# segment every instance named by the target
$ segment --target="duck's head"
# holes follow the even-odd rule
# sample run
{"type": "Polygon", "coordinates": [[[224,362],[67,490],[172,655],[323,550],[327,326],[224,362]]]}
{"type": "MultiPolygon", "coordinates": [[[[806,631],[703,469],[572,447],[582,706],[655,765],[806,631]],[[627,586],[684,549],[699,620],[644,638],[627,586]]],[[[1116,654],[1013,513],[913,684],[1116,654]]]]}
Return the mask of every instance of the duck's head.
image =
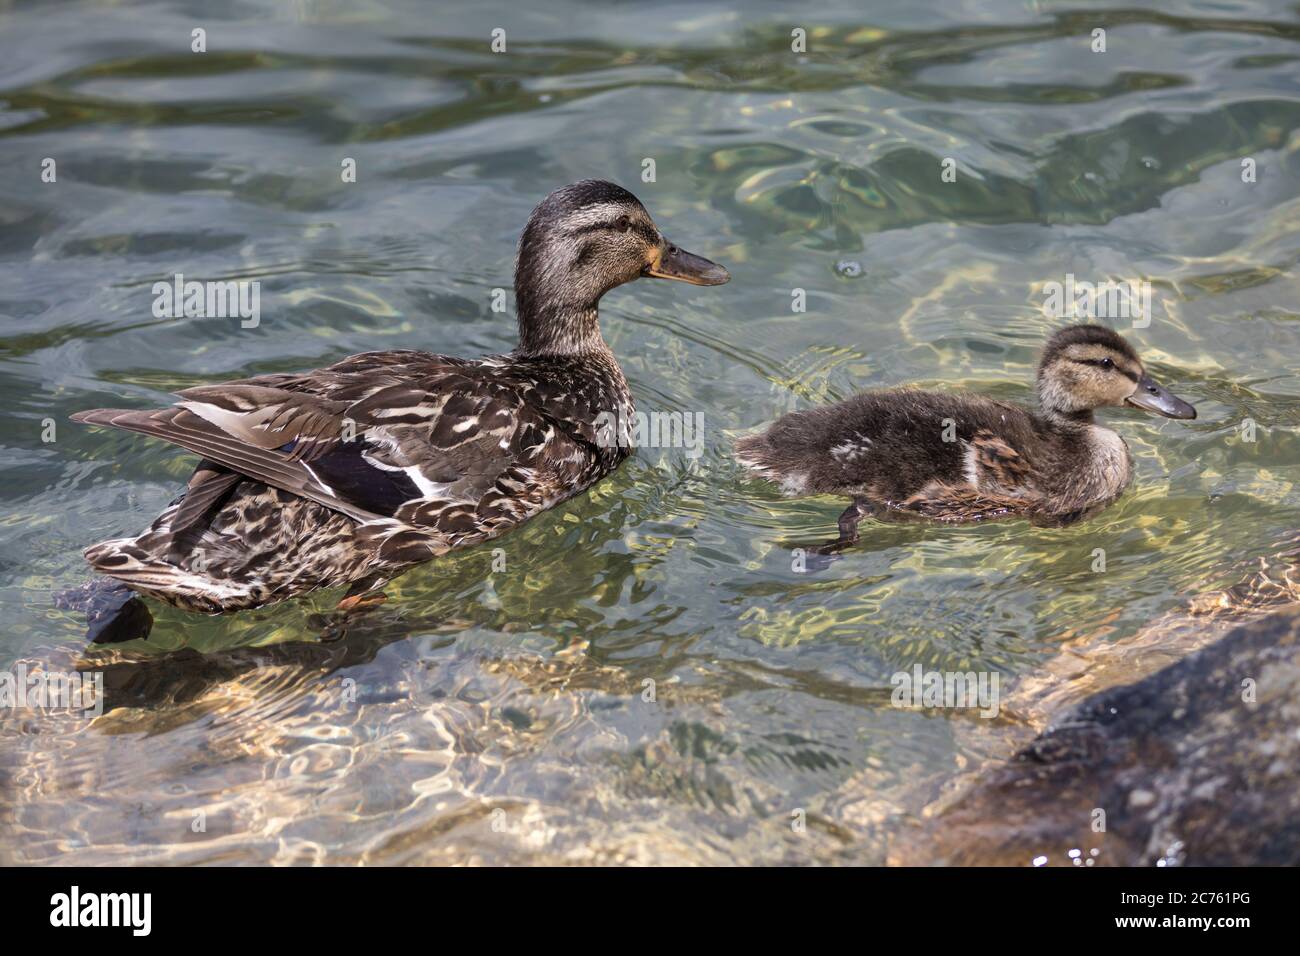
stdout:
{"type": "Polygon", "coordinates": [[[1113,330],[1099,325],[1084,324],[1068,327],[1055,333],[1045,346],[1039,366],[1037,381],[1040,402],[1045,412],[1058,418],[1090,420],[1093,409],[1127,405],[1174,419],[1196,419],[1196,408],[1169,392],[1147,373],[1137,353],[1125,339],[1113,330]]]}
{"type": "Polygon", "coordinates": [[[534,209],[521,236],[516,264],[515,288],[520,330],[520,351],[525,354],[574,354],[601,344],[596,305],[607,291],[640,277],[672,279],[698,285],[720,285],[731,278],[722,266],[683,250],[664,237],[638,199],[628,191],[607,181],[585,180],[553,191],[534,209]]]}

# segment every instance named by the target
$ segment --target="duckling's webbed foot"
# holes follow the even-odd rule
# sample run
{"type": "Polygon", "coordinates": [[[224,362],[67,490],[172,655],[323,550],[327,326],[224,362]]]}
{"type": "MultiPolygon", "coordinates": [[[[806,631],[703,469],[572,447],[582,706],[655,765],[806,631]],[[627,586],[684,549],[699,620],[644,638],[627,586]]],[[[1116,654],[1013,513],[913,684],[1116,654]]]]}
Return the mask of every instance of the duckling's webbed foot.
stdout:
{"type": "Polygon", "coordinates": [[[855,498],[838,519],[838,527],[840,535],[839,541],[843,547],[858,541],[858,525],[862,518],[876,514],[876,507],[865,498],[855,498]]]}
{"type": "Polygon", "coordinates": [[[858,541],[858,524],[863,518],[877,514],[876,506],[866,499],[856,498],[841,515],[838,520],[839,537],[831,542],[806,549],[805,569],[811,572],[825,569],[843,552],[858,541]]]}

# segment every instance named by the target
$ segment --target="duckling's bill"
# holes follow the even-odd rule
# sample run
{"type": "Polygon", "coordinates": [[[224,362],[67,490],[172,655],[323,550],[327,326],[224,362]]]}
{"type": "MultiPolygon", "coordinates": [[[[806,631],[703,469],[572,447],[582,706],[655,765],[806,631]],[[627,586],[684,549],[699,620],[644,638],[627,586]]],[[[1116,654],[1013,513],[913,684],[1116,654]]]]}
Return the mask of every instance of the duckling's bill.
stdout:
{"type": "Polygon", "coordinates": [[[1168,389],[1158,383],[1148,374],[1143,374],[1138,381],[1136,391],[1125,400],[1129,405],[1173,419],[1188,420],[1194,419],[1198,416],[1195,407],[1171,393],[1168,389]]]}
{"type": "Polygon", "coordinates": [[[723,266],[671,244],[662,249],[656,250],[657,254],[641,271],[644,276],[668,279],[685,282],[696,285],[711,286],[724,284],[730,280],[730,274],[723,266]]]}

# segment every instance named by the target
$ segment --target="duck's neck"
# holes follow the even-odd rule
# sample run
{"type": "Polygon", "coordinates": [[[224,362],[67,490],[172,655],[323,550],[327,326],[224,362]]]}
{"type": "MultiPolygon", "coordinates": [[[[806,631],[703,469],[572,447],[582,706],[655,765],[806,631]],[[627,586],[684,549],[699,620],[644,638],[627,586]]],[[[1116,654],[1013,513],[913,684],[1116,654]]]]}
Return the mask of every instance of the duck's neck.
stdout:
{"type": "Polygon", "coordinates": [[[590,355],[609,355],[610,351],[601,334],[597,304],[593,302],[587,305],[573,306],[562,303],[538,304],[525,295],[517,295],[519,342],[515,354],[527,358],[579,358],[590,355]]]}
{"type": "MultiPolygon", "coordinates": [[[[601,335],[596,304],[576,310],[565,311],[553,305],[535,311],[526,297],[516,299],[519,310],[519,344],[512,354],[517,359],[546,369],[540,380],[550,383],[542,391],[558,389],[568,395],[563,405],[571,416],[577,409],[579,420],[607,412],[626,420],[634,409],[629,387],[619,363],[601,335]]],[[[618,456],[627,455],[624,448],[618,456]]]]}
{"type": "Polygon", "coordinates": [[[615,285],[601,271],[582,264],[582,249],[576,248],[561,234],[547,232],[530,221],[521,239],[514,275],[514,286],[520,343],[514,353],[520,357],[578,359],[588,355],[609,356],[611,352],[601,336],[597,306],[604,294],[615,285]]]}
{"type": "Polygon", "coordinates": [[[1094,424],[1094,412],[1090,409],[1071,411],[1065,411],[1048,407],[1043,407],[1040,414],[1054,429],[1065,432],[1081,432],[1094,424]]]}
{"type": "Polygon", "coordinates": [[[1087,509],[1114,499],[1125,489],[1131,477],[1131,462],[1127,446],[1119,434],[1103,425],[1096,425],[1093,410],[1065,411],[1044,408],[1040,414],[1054,435],[1051,474],[1045,479],[1054,501],[1054,510],[1063,513],[1087,509]]]}

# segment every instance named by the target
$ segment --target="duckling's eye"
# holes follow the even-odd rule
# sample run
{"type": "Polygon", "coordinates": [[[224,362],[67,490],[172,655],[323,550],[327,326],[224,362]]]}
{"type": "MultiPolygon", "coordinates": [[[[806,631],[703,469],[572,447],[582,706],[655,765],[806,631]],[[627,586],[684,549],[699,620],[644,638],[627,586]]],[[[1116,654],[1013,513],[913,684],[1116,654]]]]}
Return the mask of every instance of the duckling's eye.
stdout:
{"type": "Polygon", "coordinates": [[[1104,369],[1112,369],[1114,366],[1113,359],[1106,357],[1100,360],[1100,366],[1104,369]]]}

